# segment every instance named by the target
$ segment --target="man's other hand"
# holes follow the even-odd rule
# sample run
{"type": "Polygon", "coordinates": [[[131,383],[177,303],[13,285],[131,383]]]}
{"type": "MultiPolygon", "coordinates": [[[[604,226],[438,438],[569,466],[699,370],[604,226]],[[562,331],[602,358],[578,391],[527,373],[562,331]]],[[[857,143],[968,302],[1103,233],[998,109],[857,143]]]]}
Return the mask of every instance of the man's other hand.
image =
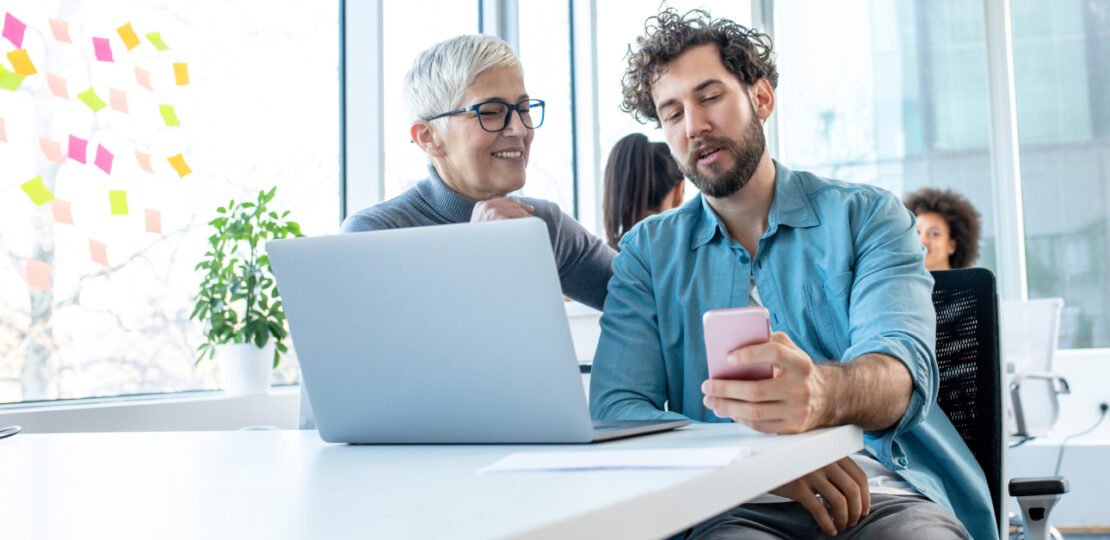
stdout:
{"type": "Polygon", "coordinates": [[[847,457],[777,488],[770,493],[797,501],[809,511],[823,531],[833,537],[839,532],[856,525],[861,517],[869,514],[871,500],[866,475],[851,459],[847,457]],[[817,493],[825,502],[818,498],[817,493]]]}

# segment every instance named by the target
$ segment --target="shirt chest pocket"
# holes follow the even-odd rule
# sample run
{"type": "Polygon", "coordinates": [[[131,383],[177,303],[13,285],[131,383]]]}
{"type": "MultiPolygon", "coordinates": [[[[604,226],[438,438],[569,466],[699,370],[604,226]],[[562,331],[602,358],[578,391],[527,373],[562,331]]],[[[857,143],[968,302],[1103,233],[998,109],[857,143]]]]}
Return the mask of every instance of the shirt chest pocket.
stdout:
{"type": "Polygon", "coordinates": [[[805,292],[809,323],[815,331],[815,336],[831,360],[839,360],[844,351],[852,344],[849,328],[849,305],[851,289],[854,279],[854,273],[850,271],[833,275],[822,282],[806,283],[805,292]]]}

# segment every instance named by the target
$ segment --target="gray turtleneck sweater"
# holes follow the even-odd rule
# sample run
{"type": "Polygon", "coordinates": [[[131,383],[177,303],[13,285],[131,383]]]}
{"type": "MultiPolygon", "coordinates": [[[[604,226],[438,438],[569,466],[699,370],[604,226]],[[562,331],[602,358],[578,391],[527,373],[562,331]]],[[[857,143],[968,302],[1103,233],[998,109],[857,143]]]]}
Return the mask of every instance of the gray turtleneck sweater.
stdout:
{"type": "MultiPolygon", "coordinates": [[[[611,275],[611,264],[615,252],[550,201],[521,197],[513,197],[534,207],[534,215],[547,224],[563,292],[567,296],[601,311],[607,292],[607,284],[611,275]]],[[[476,201],[459,194],[451,189],[442,181],[433,167],[429,167],[430,176],[394,199],[364,209],[348,217],[341,226],[344,233],[469,222],[476,201]]]]}

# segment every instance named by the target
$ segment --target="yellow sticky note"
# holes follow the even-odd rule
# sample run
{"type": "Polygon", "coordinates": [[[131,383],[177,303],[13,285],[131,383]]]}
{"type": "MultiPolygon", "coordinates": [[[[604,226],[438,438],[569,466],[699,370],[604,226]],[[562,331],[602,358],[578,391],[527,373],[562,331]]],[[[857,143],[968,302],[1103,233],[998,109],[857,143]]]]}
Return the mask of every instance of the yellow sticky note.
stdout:
{"type": "Polygon", "coordinates": [[[174,107],[171,105],[162,104],[160,107],[160,111],[166,125],[172,127],[181,126],[175,112],[174,107]]]}
{"type": "Polygon", "coordinates": [[[189,85],[189,78],[187,64],[179,62],[180,63],[173,63],[175,79],[177,85],[189,85]]]}
{"type": "Polygon", "coordinates": [[[91,87],[85,91],[77,95],[78,99],[82,102],[95,113],[107,106],[107,105],[95,92],[91,87]]]}
{"type": "Polygon", "coordinates": [[[54,199],[54,195],[44,183],[40,175],[20,185],[21,189],[25,192],[36,206],[41,206],[54,199]]]}
{"type": "Polygon", "coordinates": [[[118,190],[109,190],[109,197],[112,215],[128,215],[128,208],[127,195],[126,191],[118,190]]]}
{"type": "Polygon", "coordinates": [[[147,38],[157,50],[162,51],[168,50],[169,46],[165,43],[160,34],[161,33],[147,33],[146,36],[147,38]]]}
{"type": "Polygon", "coordinates": [[[37,70],[32,62],[26,49],[20,49],[9,52],[7,55],[16,73],[24,76],[36,74],[37,70]]]}
{"type": "Polygon", "coordinates": [[[183,177],[186,175],[191,173],[191,170],[185,161],[182,154],[178,154],[167,159],[167,160],[180,176],[178,177],[183,177]]]}
{"type": "Polygon", "coordinates": [[[118,28],[117,27],[117,32],[128,50],[131,50],[140,44],[139,38],[133,29],[130,22],[118,28]]]}
{"type": "Polygon", "coordinates": [[[22,75],[7,70],[4,66],[0,65],[0,88],[11,91],[16,91],[21,85],[24,79],[22,75]]]}

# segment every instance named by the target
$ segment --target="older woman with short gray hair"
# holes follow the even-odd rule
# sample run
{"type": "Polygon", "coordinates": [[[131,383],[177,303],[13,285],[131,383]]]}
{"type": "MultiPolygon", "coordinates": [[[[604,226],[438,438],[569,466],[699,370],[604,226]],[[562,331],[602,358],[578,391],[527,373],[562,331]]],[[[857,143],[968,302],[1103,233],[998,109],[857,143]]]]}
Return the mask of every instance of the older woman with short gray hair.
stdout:
{"type": "Polygon", "coordinates": [[[601,310],[615,252],[549,201],[509,195],[525,185],[526,167],[535,130],[543,125],[546,103],[526,93],[520,61],[507,43],[495,37],[483,35],[463,35],[439,43],[419,54],[406,76],[404,94],[411,117],[410,138],[429,156],[428,177],[397,197],[349,216],[343,223],[342,232],[354,232],[536,216],[547,223],[564,295],[601,310]]]}

